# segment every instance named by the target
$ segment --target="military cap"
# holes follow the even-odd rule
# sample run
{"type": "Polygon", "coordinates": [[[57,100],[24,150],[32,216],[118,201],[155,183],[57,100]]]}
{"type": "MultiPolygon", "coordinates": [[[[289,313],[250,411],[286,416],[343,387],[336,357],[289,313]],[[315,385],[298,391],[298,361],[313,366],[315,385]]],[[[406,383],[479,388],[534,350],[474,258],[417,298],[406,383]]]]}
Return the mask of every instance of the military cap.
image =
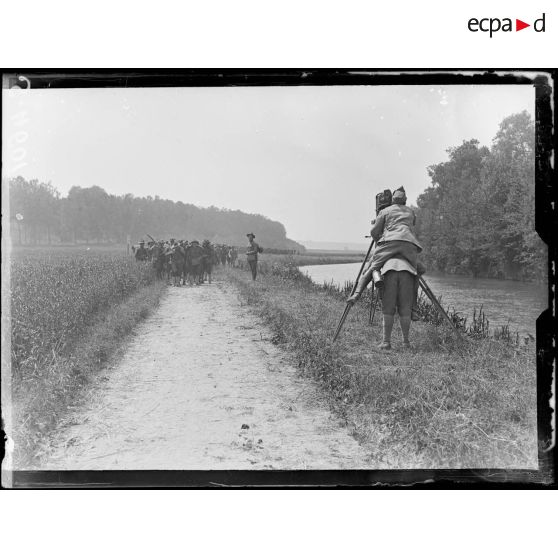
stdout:
{"type": "Polygon", "coordinates": [[[257,236],[252,232],[250,233],[249,233],[245,236],[254,238],[257,236]]]}
{"type": "Polygon", "coordinates": [[[406,199],[406,194],[404,190],[402,189],[398,189],[393,193],[393,197],[392,198],[394,202],[400,200],[405,201],[406,199]]]}

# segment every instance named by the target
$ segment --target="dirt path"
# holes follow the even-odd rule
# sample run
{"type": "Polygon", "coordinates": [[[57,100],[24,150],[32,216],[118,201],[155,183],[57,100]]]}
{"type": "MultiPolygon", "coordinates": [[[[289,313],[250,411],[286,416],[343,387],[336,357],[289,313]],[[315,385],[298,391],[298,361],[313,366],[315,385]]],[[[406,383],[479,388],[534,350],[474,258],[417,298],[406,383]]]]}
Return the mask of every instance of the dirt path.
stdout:
{"type": "Polygon", "coordinates": [[[69,418],[56,434],[53,450],[40,467],[47,469],[328,469],[367,468],[368,458],[365,451],[331,413],[320,397],[318,388],[311,380],[301,378],[281,353],[269,340],[270,333],[241,305],[234,287],[223,282],[194,288],[170,288],[157,311],[140,326],[124,358],[112,369],[106,370],[98,387],[93,390],[85,408],[69,418]]]}

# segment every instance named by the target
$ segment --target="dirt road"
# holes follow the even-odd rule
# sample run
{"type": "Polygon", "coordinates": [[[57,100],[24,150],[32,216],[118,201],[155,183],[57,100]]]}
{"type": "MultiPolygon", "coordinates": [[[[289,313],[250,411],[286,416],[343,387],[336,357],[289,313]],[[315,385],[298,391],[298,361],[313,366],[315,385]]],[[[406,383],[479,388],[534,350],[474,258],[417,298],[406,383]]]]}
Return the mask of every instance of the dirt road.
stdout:
{"type": "Polygon", "coordinates": [[[233,286],[223,283],[197,287],[169,288],[159,307],[138,329],[123,359],[114,367],[101,373],[99,385],[93,389],[85,408],[69,417],[55,435],[52,449],[40,467],[46,469],[337,469],[369,467],[367,453],[331,413],[321,399],[318,388],[311,380],[300,377],[281,352],[269,341],[270,333],[241,303],[233,286]]]}

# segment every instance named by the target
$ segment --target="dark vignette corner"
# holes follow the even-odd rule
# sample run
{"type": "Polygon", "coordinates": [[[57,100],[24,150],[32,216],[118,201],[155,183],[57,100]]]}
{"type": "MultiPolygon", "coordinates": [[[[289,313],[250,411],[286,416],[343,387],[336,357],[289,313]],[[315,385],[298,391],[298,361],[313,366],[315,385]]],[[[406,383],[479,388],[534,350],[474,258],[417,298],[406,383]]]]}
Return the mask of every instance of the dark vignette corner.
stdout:
{"type": "Polygon", "coordinates": [[[556,362],[556,302],[553,288],[556,284],[557,249],[555,232],[558,228],[557,207],[557,174],[551,163],[553,151],[555,157],[558,119],[552,108],[557,106],[558,96],[555,86],[558,70],[484,69],[424,69],[346,69],[342,70],[326,69],[188,69],[159,71],[151,69],[89,69],[85,70],[43,69],[3,69],[3,88],[18,87],[22,89],[136,87],[177,87],[370,85],[533,84],[536,90],[535,122],[536,128],[536,230],[548,247],[548,272],[549,306],[537,320],[537,399],[539,454],[539,470],[488,470],[338,471],[25,471],[14,472],[14,488],[34,488],[195,487],[275,487],[279,486],[320,487],[356,487],[468,488],[472,482],[478,487],[495,488],[554,485],[556,449],[551,447],[553,410],[550,405],[553,369],[556,362]]]}

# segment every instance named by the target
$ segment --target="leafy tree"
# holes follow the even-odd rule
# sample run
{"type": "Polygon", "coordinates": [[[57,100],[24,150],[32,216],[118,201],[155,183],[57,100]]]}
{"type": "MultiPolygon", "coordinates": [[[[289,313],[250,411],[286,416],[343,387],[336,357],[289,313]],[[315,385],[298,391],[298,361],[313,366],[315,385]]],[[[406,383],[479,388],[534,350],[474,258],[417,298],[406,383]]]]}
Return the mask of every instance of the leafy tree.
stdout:
{"type": "Polygon", "coordinates": [[[424,259],[429,267],[443,271],[507,278],[535,278],[543,272],[545,265],[545,246],[534,231],[535,197],[535,128],[529,113],[524,112],[504,118],[490,148],[480,146],[477,140],[464,141],[460,146],[448,149],[449,160],[427,168],[433,185],[417,198],[418,233],[424,248],[424,259]]]}
{"type": "Polygon", "coordinates": [[[483,163],[488,154],[488,149],[480,146],[478,140],[470,140],[455,148],[448,149],[449,161],[430,166],[428,170],[433,186],[418,198],[421,238],[429,248],[428,259],[440,269],[450,272],[458,272],[469,270],[475,272],[481,247],[477,239],[476,230],[480,224],[476,209],[476,193],[480,182],[483,163]]]}
{"type": "Polygon", "coordinates": [[[498,216],[490,225],[492,236],[497,252],[494,256],[498,260],[500,274],[507,276],[521,275],[528,277],[536,277],[545,266],[545,247],[535,231],[535,126],[528,112],[524,112],[504,118],[494,139],[490,155],[486,163],[483,181],[486,194],[498,216]]]}
{"type": "Polygon", "coordinates": [[[23,177],[19,176],[10,182],[10,215],[13,228],[12,232],[19,243],[29,242],[35,244],[45,240],[51,242],[53,234],[59,232],[59,192],[49,183],[42,183],[37,180],[26,181],[23,177]]]}
{"type": "Polygon", "coordinates": [[[62,198],[50,184],[43,184],[35,180],[27,181],[20,176],[10,181],[10,211],[12,218],[12,233],[19,243],[57,240],[63,242],[125,242],[128,234],[134,242],[149,234],[156,238],[209,239],[214,242],[241,245],[246,243],[246,232],[254,231],[264,246],[271,248],[305,250],[302,246],[287,238],[284,226],[263,216],[213,207],[201,208],[186,203],[162,199],[158,196],[136,197],[130,194],[119,196],[110,195],[99,186],[83,187],[73,186],[66,197],[62,198]],[[25,217],[19,222],[14,216],[19,213],[25,217]]]}

